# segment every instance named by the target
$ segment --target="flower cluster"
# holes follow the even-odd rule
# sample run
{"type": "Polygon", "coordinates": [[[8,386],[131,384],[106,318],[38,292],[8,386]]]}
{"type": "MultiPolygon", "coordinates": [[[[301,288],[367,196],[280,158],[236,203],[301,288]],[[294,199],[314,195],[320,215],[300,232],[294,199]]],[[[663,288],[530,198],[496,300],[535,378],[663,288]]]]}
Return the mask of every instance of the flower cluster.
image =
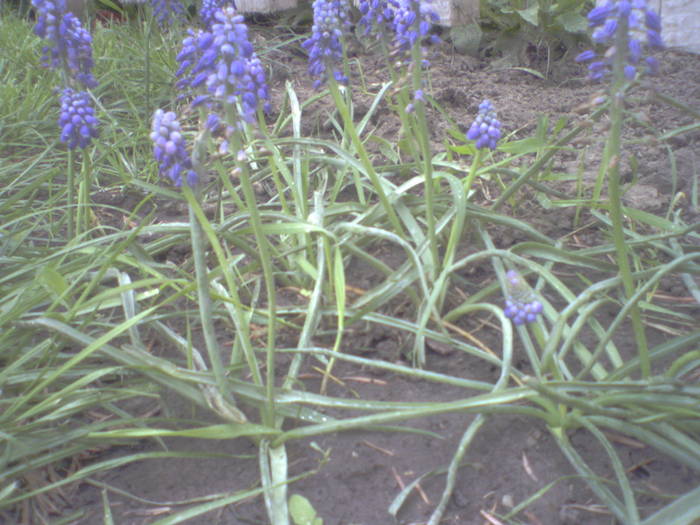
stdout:
{"type": "Polygon", "coordinates": [[[66,11],[65,0],[32,0],[32,5],[37,11],[37,22],[33,31],[40,37],[46,39],[48,43],[43,50],[42,62],[45,66],[53,69],[64,68],[69,76],[89,88],[95,87],[97,83],[92,74],[93,63],[92,52],[92,40],[89,32],[83,28],[79,19],[72,13],[66,11]]]}
{"type": "Polygon", "coordinates": [[[61,133],[60,140],[68,145],[69,150],[78,147],[82,149],[88,146],[92,139],[98,137],[98,121],[94,115],[94,110],[90,103],[90,98],[87,92],[77,92],[70,88],[65,88],[61,95],[61,109],[58,124],[61,129],[61,133]]]}
{"type": "Polygon", "coordinates": [[[185,9],[180,0],[151,0],[151,5],[155,19],[160,27],[164,28],[171,24],[172,22],[185,19],[185,9]]]}
{"type": "Polygon", "coordinates": [[[89,32],[83,28],[79,19],[72,13],[67,11],[65,0],[31,0],[37,14],[37,22],[34,28],[34,33],[48,42],[42,51],[42,61],[45,66],[52,69],[60,69],[64,71],[64,79],[67,85],[61,93],[61,108],[58,123],[61,129],[61,141],[67,144],[69,149],[84,148],[97,136],[98,121],[95,117],[89,94],[83,91],[77,92],[69,86],[77,83],[87,88],[97,87],[97,82],[93,76],[92,40],[89,32]]]}
{"type": "Polygon", "coordinates": [[[205,28],[210,28],[216,21],[215,15],[217,11],[226,6],[230,6],[236,9],[235,3],[231,0],[202,0],[200,7],[199,16],[205,28]]]}
{"type": "MultiPolygon", "coordinates": [[[[253,80],[250,75],[249,62],[253,55],[253,45],[248,41],[247,27],[244,22],[243,16],[237,14],[233,8],[229,7],[220,10],[215,13],[215,20],[210,33],[211,37],[200,41],[208,44],[201,60],[206,60],[210,55],[213,59],[213,68],[206,80],[206,86],[209,93],[225,104],[232,105],[251,87],[253,91],[252,95],[257,102],[257,91],[254,81],[252,86],[248,83],[253,80]]],[[[244,115],[249,115],[249,111],[243,111],[244,115]]]]}
{"type": "Polygon", "coordinates": [[[342,38],[349,25],[348,11],[349,7],[347,0],[315,0],[313,4],[314,20],[311,37],[301,45],[309,51],[309,73],[317,79],[313,82],[316,89],[323,84],[327,79],[326,75],[332,75],[337,82],[344,83],[348,80],[342,70],[342,61],[343,57],[342,38]]]}
{"type": "Polygon", "coordinates": [[[488,148],[494,151],[501,136],[501,124],[497,117],[495,110],[492,104],[489,100],[484,100],[479,106],[479,112],[472,124],[466,135],[469,140],[476,140],[476,149],[481,149],[488,148]]]}
{"type": "MultiPolygon", "coordinates": [[[[593,41],[597,44],[605,45],[609,48],[601,57],[593,50],[586,50],[576,57],[576,62],[584,62],[591,61],[588,67],[590,79],[598,80],[603,78],[610,73],[613,61],[619,51],[616,45],[616,35],[620,26],[627,28],[626,40],[628,49],[623,50],[625,64],[624,73],[627,78],[632,79],[636,76],[638,66],[642,62],[643,50],[643,39],[649,48],[656,49],[664,48],[660,34],[661,28],[661,20],[658,14],[649,7],[646,0],[607,0],[605,3],[593,8],[588,14],[589,26],[595,28],[592,35],[593,41]]],[[[647,71],[653,74],[658,71],[658,63],[654,57],[647,56],[644,61],[647,71]]]]}
{"type": "Polygon", "coordinates": [[[535,296],[527,284],[515,270],[509,270],[506,274],[507,295],[505,305],[504,314],[517,325],[534,322],[539,314],[543,311],[543,305],[535,296]]]}
{"type": "Polygon", "coordinates": [[[378,37],[384,37],[391,32],[393,32],[395,15],[399,7],[399,0],[362,0],[359,4],[359,9],[362,14],[359,24],[365,27],[365,35],[372,33],[378,37]]]}
{"type": "Polygon", "coordinates": [[[192,168],[191,159],[186,149],[186,144],[181,132],[181,127],[174,112],[165,112],[161,109],[157,109],[153,116],[151,138],[154,144],[153,152],[155,158],[159,163],[160,174],[169,177],[176,186],[181,187],[184,175],[188,185],[192,187],[196,185],[198,179],[196,173],[192,168]]]}
{"type": "Polygon", "coordinates": [[[177,57],[180,66],[176,74],[180,79],[177,84],[178,89],[201,91],[203,87],[207,95],[195,98],[195,105],[205,102],[222,104],[230,108],[235,108],[237,102],[241,102],[239,116],[248,122],[254,122],[258,105],[263,101],[266,111],[269,94],[264,70],[249,41],[247,27],[242,16],[238,15],[233,7],[225,7],[215,12],[215,20],[210,30],[190,31],[188,36],[183,40],[183,46],[177,57]]]}
{"type": "Polygon", "coordinates": [[[429,1],[423,0],[399,0],[394,17],[394,27],[396,47],[403,52],[409,52],[412,47],[419,41],[428,36],[431,43],[438,43],[440,38],[436,35],[428,35],[432,24],[439,22],[439,18],[429,1]]]}
{"type": "Polygon", "coordinates": [[[207,76],[213,71],[214,58],[210,52],[206,60],[203,60],[204,51],[209,47],[213,38],[210,32],[206,32],[202,29],[195,31],[188,28],[186,37],[182,40],[182,47],[176,58],[179,64],[178,69],[175,74],[178,79],[175,85],[180,90],[196,89],[205,83],[207,76]]]}

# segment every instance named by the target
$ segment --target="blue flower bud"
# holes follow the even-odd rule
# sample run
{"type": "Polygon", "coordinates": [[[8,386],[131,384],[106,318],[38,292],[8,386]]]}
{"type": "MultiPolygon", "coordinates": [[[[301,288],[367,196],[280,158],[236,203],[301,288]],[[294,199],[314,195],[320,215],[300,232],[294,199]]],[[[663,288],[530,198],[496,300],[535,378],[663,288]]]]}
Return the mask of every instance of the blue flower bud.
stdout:
{"type": "Polygon", "coordinates": [[[589,26],[593,27],[602,24],[614,9],[613,5],[614,5],[613,1],[609,0],[606,4],[597,6],[592,9],[588,14],[587,17],[589,21],[589,26]]]}
{"type": "Polygon", "coordinates": [[[514,270],[509,270],[506,274],[506,296],[504,314],[517,325],[534,322],[543,310],[543,306],[529,287],[519,274],[514,270]]]}
{"type": "Polygon", "coordinates": [[[586,50],[581,53],[575,57],[575,61],[577,62],[581,62],[590,60],[596,57],[596,55],[595,51],[591,50],[586,50]]]}
{"type": "Polygon", "coordinates": [[[657,33],[661,33],[661,19],[659,15],[654,11],[649,9],[645,11],[645,24],[647,28],[656,31],[657,33]]]}

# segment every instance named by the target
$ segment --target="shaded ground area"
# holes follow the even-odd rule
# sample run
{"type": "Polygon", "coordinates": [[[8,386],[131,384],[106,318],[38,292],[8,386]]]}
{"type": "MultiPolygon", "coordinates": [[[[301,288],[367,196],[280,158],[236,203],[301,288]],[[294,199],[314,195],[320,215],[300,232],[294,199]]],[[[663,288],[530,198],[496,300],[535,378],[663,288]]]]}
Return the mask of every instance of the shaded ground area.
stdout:
{"type": "MultiPolygon", "coordinates": [[[[315,469],[319,472],[290,486],[290,493],[303,493],[313,504],[327,525],[372,525],[424,523],[439,500],[445,477],[440,473],[426,477],[410,495],[395,519],[386,510],[403,487],[422,475],[447,465],[472,416],[452,412],[404,424],[442,436],[372,431],[324,435],[310,441],[292,442],[288,448],[291,476],[315,469]]],[[[519,524],[602,524],[615,522],[575,474],[542,423],[518,417],[500,416],[489,419],[469,449],[443,524],[488,524],[488,515],[502,514],[542,489],[542,495],[517,516],[519,524]]],[[[431,58],[432,94],[454,120],[468,127],[482,99],[492,99],[506,132],[521,138],[533,132],[541,114],[547,114],[553,123],[557,118],[586,119],[591,110],[574,111],[590,102],[597,88],[586,81],[583,69],[569,63],[557,65],[547,81],[517,69],[491,69],[489,62],[454,54],[447,44],[434,49],[431,58]]],[[[628,182],[638,183],[626,194],[627,203],[653,213],[665,213],[669,202],[679,193],[678,207],[689,224],[700,215],[692,196],[697,187],[699,133],[687,133],[671,140],[676,172],[669,170],[669,152],[663,143],[648,142],[653,126],[658,134],[694,121],[685,111],[658,103],[653,90],[666,93],[697,109],[700,105],[700,57],[668,51],[661,57],[662,76],[650,81],[652,90],[636,92],[630,100],[638,118],[629,128],[628,138],[639,140],[628,150],[638,157],[623,159],[628,182]]],[[[111,471],[95,480],[143,499],[137,500],[109,490],[116,524],[125,525],[147,524],[179,507],[171,503],[255,487],[259,480],[255,446],[246,441],[214,442],[180,439],[167,442],[171,449],[222,454],[212,459],[150,460],[111,471]]],[[[700,483],[700,477],[638,442],[622,436],[611,435],[648,512],[700,483]]],[[[459,399],[466,391],[340,364],[333,371],[343,384],[331,384],[330,395],[386,400],[427,401],[459,399]]],[[[349,332],[344,351],[395,362],[404,361],[406,344],[400,333],[370,327],[366,332],[349,332]]],[[[590,185],[595,178],[606,121],[592,125],[590,134],[556,160],[557,171],[574,176],[584,154],[583,181],[590,185]]],[[[575,229],[573,209],[543,209],[526,189],[514,213],[527,217],[546,234],[560,238],[575,229]]],[[[428,368],[467,378],[494,382],[497,372],[483,362],[445,347],[428,353],[428,368]]],[[[301,100],[312,92],[304,58],[283,48],[267,57],[273,60],[272,92],[281,98],[285,81],[291,80],[301,100]]],[[[189,521],[193,524],[262,524],[267,522],[261,497],[226,507],[222,512],[189,521]]],[[[613,479],[607,456],[585,431],[576,431],[570,438],[599,475],[613,479]]],[[[499,336],[495,327],[483,319],[463,319],[459,325],[490,348],[498,349],[499,336]]],[[[85,484],[76,496],[76,507],[95,509],[83,523],[101,523],[101,490],[85,484]]],[[[378,56],[360,56],[366,84],[372,89],[388,79],[378,56]]],[[[399,122],[383,113],[375,133],[394,141],[399,131],[399,122]]],[[[431,115],[433,140],[439,149],[447,133],[445,121],[434,111],[431,115]]],[[[192,415],[187,406],[166,396],[163,409],[186,418],[192,415]]],[[[372,276],[357,270],[347,284],[364,290],[372,286],[372,276]]],[[[601,238],[596,225],[578,232],[575,242],[585,243],[601,238]]],[[[318,103],[306,123],[311,129],[330,107],[328,101],[318,103]]],[[[303,377],[308,391],[319,391],[318,373],[309,368],[303,377]]],[[[662,292],[671,298],[683,293],[672,279],[664,282],[662,292]]],[[[496,237],[502,248],[518,241],[510,232],[500,231],[496,237]]],[[[634,353],[631,338],[622,333],[617,343],[629,355],[634,353]]],[[[483,202],[493,197],[486,183],[474,198],[483,202]]],[[[562,191],[574,191],[573,180],[553,181],[562,191]]],[[[464,273],[478,285],[483,277],[476,268],[464,273]]],[[[158,450],[155,444],[139,443],[135,449],[158,450]]],[[[665,335],[651,330],[650,339],[660,341],[665,335]]],[[[370,98],[358,96],[358,108],[370,98]]],[[[261,33],[255,37],[264,42],[270,35],[261,33]]],[[[124,453],[117,448],[102,457],[124,453]]]]}

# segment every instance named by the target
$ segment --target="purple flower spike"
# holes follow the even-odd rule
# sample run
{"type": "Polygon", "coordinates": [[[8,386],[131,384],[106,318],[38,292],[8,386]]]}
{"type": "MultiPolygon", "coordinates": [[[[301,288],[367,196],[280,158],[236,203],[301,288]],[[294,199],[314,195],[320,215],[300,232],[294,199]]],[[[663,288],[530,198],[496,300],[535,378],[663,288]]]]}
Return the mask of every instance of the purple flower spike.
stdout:
{"type": "Polygon", "coordinates": [[[347,0],[315,0],[313,4],[314,20],[311,37],[302,43],[303,47],[309,51],[309,73],[316,78],[314,82],[314,88],[318,88],[332,75],[337,82],[344,83],[348,81],[342,70],[342,62],[343,56],[342,41],[343,35],[349,30],[349,6],[347,0]]]}
{"type": "Polygon", "coordinates": [[[514,324],[519,325],[535,322],[538,316],[543,310],[543,304],[538,300],[527,284],[515,270],[509,270],[506,274],[507,295],[506,299],[504,312],[505,316],[512,320],[514,324]]]}
{"type": "Polygon", "coordinates": [[[46,39],[48,43],[43,49],[42,63],[47,67],[53,69],[64,69],[69,77],[76,80],[86,87],[91,88],[95,87],[97,83],[92,74],[93,63],[92,52],[92,40],[89,32],[83,28],[79,19],[72,13],[66,11],[66,5],[64,0],[32,0],[32,4],[37,12],[37,21],[34,31],[39,37],[46,39]]]}
{"type": "MultiPolygon", "coordinates": [[[[183,40],[181,52],[176,56],[180,66],[176,74],[180,78],[176,84],[180,90],[200,92],[192,105],[207,104],[212,111],[217,111],[223,106],[234,110],[243,121],[254,123],[257,110],[261,103],[267,112],[269,95],[264,68],[248,38],[248,29],[242,16],[237,14],[233,6],[217,10],[210,30],[189,31],[187,37],[183,40]]],[[[239,127],[241,122],[230,122],[229,126],[239,127]]],[[[222,144],[224,152],[228,144],[222,144]]]]}
{"type": "Polygon", "coordinates": [[[404,53],[409,53],[414,44],[426,37],[429,37],[431,43],[437,43],[441,39],[436,35],[429,35],[430,27],[440,21],[429,0],[399,0],[399,6],[395,13],[394,21],[395,43],[397,48],[404,53]]]}
{"type": "Polygon", "coordinates": [[[98,132],[97,128],[99,123],[94,114],[94,109],[91,105],[91,101],[87,92],[76,92],[70,88],[65,88],[61,95],[61,110],[58,123],[61,128],[61,133],[60,140],[67,144],[68,148],[72,150],[78,147],[82,149],[86,148],[94,138],[98,138],[98,132]]]}
{"type": "Polygon", "coordinates": [[[174,22],[184,20],[185,16],[185,9],[180,0],[151,0],[151,4],[154,16],[158,24],[161,28],[165,28],[174,22]]]}
{"type": "Polygon", "coordinates": [[[159,162],[159,170],[162,175],[169,177],[176,186],[181,187],[184,175],[190,188],[196,185],[198,180],[196,172],[192,168],[191,159],[186,149],[186,144],[181,132],[181,127],[174,112],[165,112],[161,109],[157,109],[153,116],[152,129],[150,136],[154,144],[153,150],[155,159],[159,162]]]}
{"type": "MultiPolygon", "coordinates": [[[[609,0],[605,3],[593,8],[588,14],[589,26],[595,28],[592,35],[593,42],[603,45],[608,48],[600,57],[592,50],[585,51],[577,56],[575,60],[579,62],[594,60],[589,69],[589,79],[598,80],[609,76],[615,56],[619,52],[615,46],[616,37],[621,21],[627,21],[627,36],[628,43],[625,58],[626,63],[624,73],[628,79],[634,79],[638,73],[637,66],[641,61],[643,53],[643,42],[651,49],[663,49],[663,42],[660,35],[661,29],[661,20],[658,14],[647,5],[647,0],[609,0]]],[[[653,57],[650,62],[646,60],[646,64],[654,64],[655,67],[648,66],[644,72],[654,74],[659,67],[653,57]]]]}
{"type": "Polygon", "coordinates": [[[202,0],[200,9],[199,16],[205,28],[210,29],[216,21],[215,16],[216,12],[222,8],[229,6],[236,8],[235,3],[231,0],[202,0]]]}
{"type": "Polygon", "coordinates": [[[359,24],[365,27],[365,34],[372,34],[379,38],[386,38],[393,30],[393,26],[396,13],[399,7],[399,0],[362,0],[359,4],[359,9],[362,14],[359,24]]]}
{"type": "Polygon", "coordinates": [[[479,112],[472,124],[466,135],[469,140],[476,140],[476,149],[487,149],[496,150],[497,143],[501,136],[501,124],[498,120],[494,107],[489,100],[484,100],[479,106],[479,112]]]}

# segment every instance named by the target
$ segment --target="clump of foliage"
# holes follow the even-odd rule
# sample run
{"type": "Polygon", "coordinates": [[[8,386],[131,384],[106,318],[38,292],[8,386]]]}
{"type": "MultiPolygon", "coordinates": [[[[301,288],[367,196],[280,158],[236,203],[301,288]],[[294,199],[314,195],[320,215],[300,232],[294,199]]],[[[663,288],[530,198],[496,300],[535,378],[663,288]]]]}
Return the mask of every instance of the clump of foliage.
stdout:
{"type": "Polygon", "coordinates": [[[528,66],[545,55],[547,62],[562,58],[568,58],[571,52],[576,50],[579,43],[587,39],[587,21],[584,13],[593,5],[589,0],[532,0],[528,1],[516,0],[486,0],[481,3],[481,17],[487,33],[487,47],[501,54],[501,64],[517,66],[528,66]]]}
{"type": "MultiPolygon", "coordinates": [[[[657,17],[642,0],[612,0],[587,15],[600,49],[578,55],[603,87],[586,120],[610,119],[596,187],[587,195],[562,195],[542,178],[556,154],[590,129],[589,122],[543,120],[533,136],[515,139],[497,118],[497,97],[480,103],[466,134],[452,127],[444,151],[436,151],[429,134],[429,108],[441,109],[431,95],[429,45],[438,43],[430,29],[437,17],[428,4],[414,0],[366,0],[359,4],[367,34],[376,36],[387,64],[388,80],[371,91],[372,102],[364,115],[356,117],[353,94],[362,87],[352,76],[345,53],[350,4],[343,0],[316,0],[310,37],[285,43],[307,51],[315,95],[302,101],[290,83],[271,108],[265,49],[255,48],[244,19],[232,5],[214,6],[195,27],[157,32],[152,23],[99,26],[91,36],[57,3],[34,0],[41,14],[34,35],[30,24],[5,12],[0,43],[8,61],[31,66],[0,69],[0,154],[9,161],[0,165],[0,255],[4,270],[0,278],[0,425],[3,475],[0,490],[0,518],[34,523],[63,512],[60,492],[102,470],[157,457],[211,457],[217,455],[164,450],[103,459],[99,452],[140,438],[162,443],[174,435],[207,439],[249,439],[257,449],[259,486],[207,497],[160,521],[173,524],[260,495],[271,524],[323,523],[305,495],[288,495],[288,486],[314,470],[290,478],[286,444],[303,438],[380,426],[450,412],[472,416],[444,472],[444,489],[428,523],[440,523],[472,440],[489,420],[508,412],[543,424],[572,466],[614,517],[622,523],[652,525],[700,518],[697,488],[646,517],[622,460],[604,431],[611,430],[633,437],[690,469],[700,470],[699,390],[694,380],[700,363],[698,321],[682,309],[654,305],[652,292],[664,276],[677,276],[699,304],[698,224],[687,224],[676,210],[660,218],[622,205],[619,163],[624,150],[625,101],[654,69],[643,53],[660,45],[657,17]],[[338,361],[465,390],[457,401],[425,403],[333,397],[325,388],[338,361]],[[585,209],[609,236],[587,249],[551,238],[519,218],[502,212],[526,184],[544,202],[585,209]],[[348,329],[358,323],[391,328],[407,336],[412,367],[344,353],[348,329]],[[445,343],[498,371],[493,382],[431,372],[426,341],[445,343]],[[573,430],[585,431],[606,453],[615,478],[604,481],[581,456],[569,437],[573,430]],[[465,315],[488,318],[500,331],[499,349],[479,346],[454,324],[465,315]],[[182,397],[207,415],[193,420],[153,415],[166,393],[182,397]],[[328,132],[305,136],[302,124],[321,97],[333,103],[328,132]],[[403,127],[396,143],[375,135],[369,123],[381,108],[394,113],[403,127]],[[348,268],[367,263],[383,276],[369,289],[349,295],[348,268]],[[394,269],[372,252],[378,241],[396,246],[405,256],[394,269]],[[495,247],[492,226],[516,230],[524,240],[507,249],[495,247]],[[322,371],[320,392],[306,392],[300,374],[306,365],[322,371]],[[616,339],[627,322],[632,328],[636,354],[622,356],[616,339]],[[485,205],[476,201],[477,181],[494,182],[500,193],[485,205]],[[649,345],[647,331],[673,322],[675,333],[661,344],[649,345]],[[131,207],[97,203],[97,194],[137,195],[131,207]],[[159,210],[173,203],[184,210],[182,218],[155,220],[159,210]],[[460,272],[478,263],[489,277],[473,284],[460,272]],[[401,317],[387,306],[400,296],[413,307],[401,317]],[[530,374],[513,365],[516,346],[525,354],[530,374]],[[280,289],[298,291],[299,302],[278,301],[280,289]],[[476,292],[448,302],[450,291],[464,286],[476,292]],[[616,312],[610,323],[602,324],[599,314],[611,304],[616,312]],[[594,277],[564,279],[594,270],[594,277]],[[64,87],[59,109],[55,86],[64,87]]],[[[537,2],[528,6],[489,3],[509,32],[526,24],[544,28],[551,39],[579,31],[581,2],[537,2]]],[[[540,493],[517,504],[502,520],[514,520],[540,493]]],[[[388,511],[396,516],[413,484],[398,494],[388,511]]],[[[104,523],[111,521],[110,489],[103,485],[104,523]]],[[[698,123],[663,135],[659,140],[700,127],[698,123]]],[[[161,3],[154,15],[161,18],[172,3],[161,3]]],[[[80,508],[64,519],[84,518],[80,508]]]]}

